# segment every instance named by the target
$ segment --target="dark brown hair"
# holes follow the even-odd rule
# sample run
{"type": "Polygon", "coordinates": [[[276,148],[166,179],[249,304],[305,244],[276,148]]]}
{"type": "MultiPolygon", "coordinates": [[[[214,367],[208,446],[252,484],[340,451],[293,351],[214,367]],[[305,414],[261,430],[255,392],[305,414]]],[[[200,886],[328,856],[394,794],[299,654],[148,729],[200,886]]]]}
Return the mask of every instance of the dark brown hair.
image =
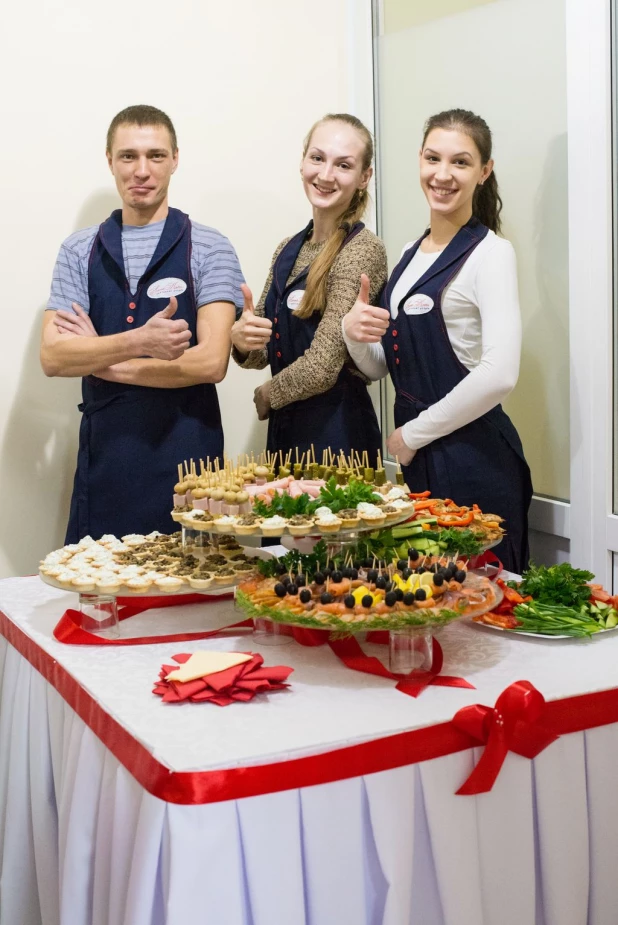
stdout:
{"type": "MultiPolygon", "coordinates": [[[[350,230],[364,216],[369,200],[367,188],[356,190],[348,207],[338,220],[336,229],[328,239],[324,247],[312,263],[308,274],[306,289],[299,307],[294,314],[302,318],[308,317],[316,310],[323,312],[326,304],[328,275],[346,237],[350,230]]],[[[372,136],[364,124],[355,116],[345,113],[326,115],[312,126],[304,141],[303,158],[309,147],[313,133],[317,127],[327,122],[343,122],[356,130],[364,142],[364,148],[362,162],[362,172],[368,170],[372,163],[374,150],[372,136]]]]}
{"type": "Polygon", "coordinates": [[[177,139],[175,130],[171,120],[164,112],[152,106],[141,104],[127,107],[114,117],[107,132],[106,153],[111,154],[116,129],[121,125],[154,126],[164,126],[169,132],[173,154],[177,151],[177,139]]]}
{"type": "MultiPolygon", "coordinates": [[[[458,131],[470,137],[478,149],[482,164],[485,165],[492,157],[492,135],[487,123],[478,115],[463,109],[451,109],[437,114],[429,118],[425,124],[422,145],[422,149],[430,132],[437,128],[458,131]]],[[[476,188],[473,199],[473,214],[485,225],[498,234],[501,228],[500,214],[502,209],[502,203],[495,173],[493,169],[486,180],[476,188]]]]}

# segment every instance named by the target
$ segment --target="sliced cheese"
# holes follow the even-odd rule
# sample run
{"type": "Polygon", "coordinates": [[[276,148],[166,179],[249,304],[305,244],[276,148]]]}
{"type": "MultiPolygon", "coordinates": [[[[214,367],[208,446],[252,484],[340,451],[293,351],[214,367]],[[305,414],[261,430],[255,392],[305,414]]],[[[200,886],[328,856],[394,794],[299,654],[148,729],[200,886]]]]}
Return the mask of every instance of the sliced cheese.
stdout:
{"type": "Polygon", "coordinates": [[[166,679],[179,682],[186,682],[198,679],[214,673],[220,672],[244,663],[250,660],[252,656],[242,653],[236,653],[212,651],[197,651],[191,655],[190,659],[178,668],[168,674],[166,679]]]}

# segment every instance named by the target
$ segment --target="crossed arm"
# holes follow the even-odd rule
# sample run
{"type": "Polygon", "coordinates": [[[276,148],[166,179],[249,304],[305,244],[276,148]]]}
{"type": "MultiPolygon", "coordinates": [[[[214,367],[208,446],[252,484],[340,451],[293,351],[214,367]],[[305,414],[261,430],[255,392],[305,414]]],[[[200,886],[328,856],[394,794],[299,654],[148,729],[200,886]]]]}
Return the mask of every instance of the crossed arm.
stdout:
{"type": "Polygon", "coordinates": [[[199,307],[197,315],[197,344],[189,348],[190,334],[186,322],[171,319],[177,307],[173,298],[166,309],[154,316],[144,325],[132,331],[98,337],[88,315],[78,306],[74,305],[74,313],[49,311],[45,313],[40,361],[47,376],[84,376],[93,374],[109,381],[155,388],[180,388],[206,382],[220,382],[226,374],[230,351],[230,331],[235,315],[233,303],[215,302],[199,307]]]}

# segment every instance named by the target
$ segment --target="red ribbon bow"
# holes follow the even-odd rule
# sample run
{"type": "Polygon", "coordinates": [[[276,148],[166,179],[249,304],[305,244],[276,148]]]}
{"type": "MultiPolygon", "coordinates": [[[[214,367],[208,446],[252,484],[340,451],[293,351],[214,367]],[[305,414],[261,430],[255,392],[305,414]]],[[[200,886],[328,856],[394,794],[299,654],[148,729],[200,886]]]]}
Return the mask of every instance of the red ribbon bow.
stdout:
{"type": "MultiPolygon", "coordinates": [[[[433,659],[430,671],[415,671],[407,676],[390,672],[379,659],[364,654],[356,638],[350,637],[344,639],[332,640],[329,643],[331,649],[341,660],[350,669],[398,681],[395,688],[405,694],[416,697],[429,685],[456,687],[474,689],[474,685],[462,678],[440,675],[443,663],[443,653],[437,639],[433,639],[433,659]]],[[[383,631],[368,633],[368,642],[388,643],[388,633],[383,631]]]]}
{"type": "Polygon", "coordinates": [[[459,729],[486,746],[477,766],[456,793],[460,795],[473,795],[487,792],[491,790],[508,752],[514,752],[531,760],[559,737],[541,722],[545,708],[544,696],[528,681],[518,681],[509,686],[498,698],[494,708],[478,704],[464,707],[454,715],[453,724],[459,729]]]}

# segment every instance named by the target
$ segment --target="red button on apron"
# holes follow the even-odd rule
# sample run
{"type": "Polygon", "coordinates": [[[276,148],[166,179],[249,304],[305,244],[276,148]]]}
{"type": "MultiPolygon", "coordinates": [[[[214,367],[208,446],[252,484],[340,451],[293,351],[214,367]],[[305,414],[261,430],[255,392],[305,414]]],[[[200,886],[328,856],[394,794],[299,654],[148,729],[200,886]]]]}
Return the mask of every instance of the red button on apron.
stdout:
{"type": "Polygon", "coordinates": [[[129,309],[133,310],[136,308],[136,304],[134,302],[130,302],[128,308],[129,306],[129,309]]]}
{"type": "Polygon", "coordinates": [[[274,319],[274,323],[276,324],[278,323],[278,319],[276,316],[274,319]]]}
{"type": "Polygon", "coordinates": [[[276,339],[280,339],[280,336],[277,332],[275,335],[276,339]]]}
{"type": "Polygon", "coordinates": [[[129,323],[133,323],[134,319],[135,318],[131,315],[129,315],[128,317],[127,315],[126,321],[129,323]]]}
{"type": "Polygon", "coordinates": [[[395,361],[396,365],[399,365],[399,358],[395,358],[395,361]]]}
{"type": "Polygon", "coordinates": [[[398,333],[397,330],[393,329],[392,334],[393,337],[396,337],[398,333]]]}
{"type": "Polygon", "coordinates": [[[277,351],[276,356],[279,358],[281,358],[282,355],[280,351],[277,351]]]}
{"type": "Polygon", "coordinates": [[[398,344],[394,344],[393,346],[393,350],[396,351],[398,351],[398,344]]]}

